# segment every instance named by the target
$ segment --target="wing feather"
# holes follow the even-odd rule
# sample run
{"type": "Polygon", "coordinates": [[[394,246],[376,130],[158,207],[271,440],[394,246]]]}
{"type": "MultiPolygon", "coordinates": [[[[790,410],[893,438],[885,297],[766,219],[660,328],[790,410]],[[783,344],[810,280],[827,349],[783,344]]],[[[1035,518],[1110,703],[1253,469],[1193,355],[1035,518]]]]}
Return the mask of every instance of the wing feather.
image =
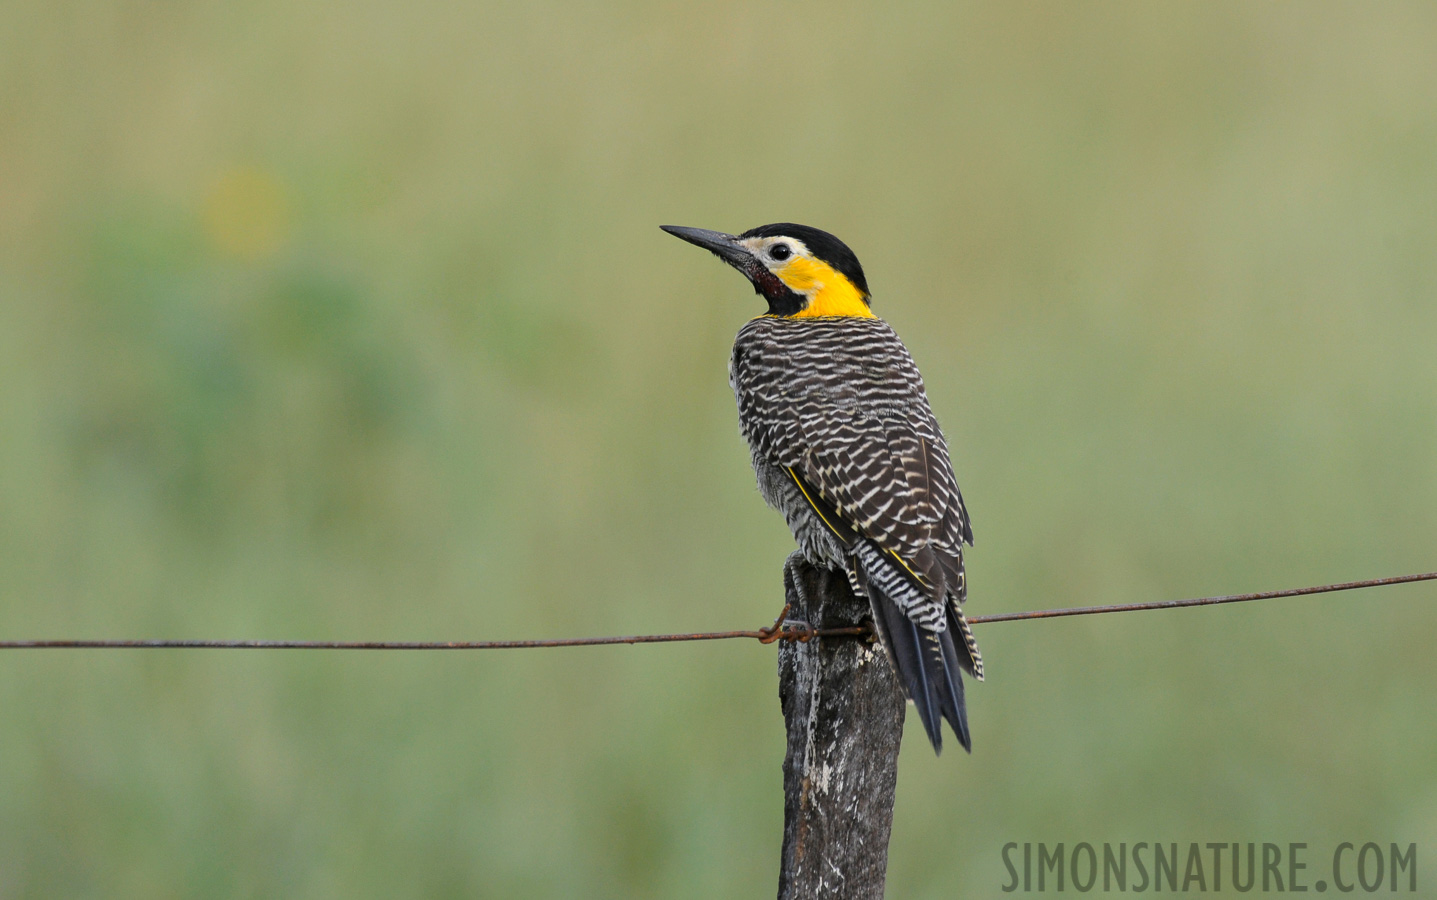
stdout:
{"type": "Polygon", "coordinates": [[[961,546],[973,540],[969,520],[942,435],[912,357],[889,326],[876,319],[794,321],[760,317],[743,328],[736,343],[730,372],[744,434],[757,458],[786,468],[816,513],[845,546],[852,546],[854,535],[869,538],[899,565],[899,569],[929,591],[943,585],[944,591],[932,600],[942,606],[945,593],[960,603],[966,593],[961,546]]]}

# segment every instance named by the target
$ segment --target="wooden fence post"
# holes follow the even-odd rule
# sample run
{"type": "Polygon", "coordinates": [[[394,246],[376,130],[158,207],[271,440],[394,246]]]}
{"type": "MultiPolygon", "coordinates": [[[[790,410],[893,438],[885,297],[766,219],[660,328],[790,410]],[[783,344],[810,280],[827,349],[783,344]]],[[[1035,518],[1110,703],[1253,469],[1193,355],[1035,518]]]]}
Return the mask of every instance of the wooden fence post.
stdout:
{"type": "MultiPolygon", "coordinates": [[[[806,900],[816,898],[879,898],[883,896],[900,746],[906,704],[894,672],[881,647],[862,638],[842,637],[779,644],[779,696],[787,727],[787,750],[784,766],[785,818],[778,900],[806,900]]],[[[785,566],[785,590],[792,616],[820,629],[860,624],[869,614],[868,599],[855,596],[844,574],[813,567],[795,553],[785,566]]]]}

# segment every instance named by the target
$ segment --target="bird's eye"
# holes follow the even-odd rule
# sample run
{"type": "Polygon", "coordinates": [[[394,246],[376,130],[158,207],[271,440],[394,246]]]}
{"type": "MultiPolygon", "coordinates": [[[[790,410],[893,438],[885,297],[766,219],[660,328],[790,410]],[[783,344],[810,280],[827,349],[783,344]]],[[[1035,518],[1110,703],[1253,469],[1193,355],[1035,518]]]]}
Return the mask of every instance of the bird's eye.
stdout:
{"type": "Polygon", "coordinates": [[[790,248],[787,244],[780,243],[772,246],[769,251],[770,257],[777,261],[782,261],[787,259],[791,256],[792,252],[790,248]]]}

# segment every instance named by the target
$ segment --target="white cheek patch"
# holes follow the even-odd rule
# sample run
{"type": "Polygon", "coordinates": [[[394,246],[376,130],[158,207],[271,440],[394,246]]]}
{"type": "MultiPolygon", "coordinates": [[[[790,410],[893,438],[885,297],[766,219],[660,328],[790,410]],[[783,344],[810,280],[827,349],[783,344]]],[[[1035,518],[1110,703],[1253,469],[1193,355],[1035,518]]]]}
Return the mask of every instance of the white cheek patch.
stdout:
{"type": "Polygon", "coordinates": [[[740,245],[751,252],[772,272],[777,274],[780,269],[784,268],[789,260],[777,261],[768,256],[768,249],[776,244],[786,244],[793,251],[793,255],[813,259],[812,255],[805,244],[796,238],[778,236],[780,237],[756,237],[740,240],[740,245]]]}

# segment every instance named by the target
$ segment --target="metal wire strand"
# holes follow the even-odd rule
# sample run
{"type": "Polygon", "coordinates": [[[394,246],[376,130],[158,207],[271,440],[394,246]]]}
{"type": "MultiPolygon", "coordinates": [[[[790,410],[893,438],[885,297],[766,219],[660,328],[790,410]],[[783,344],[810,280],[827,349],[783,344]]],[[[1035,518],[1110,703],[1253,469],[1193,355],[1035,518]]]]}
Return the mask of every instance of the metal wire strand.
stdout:
{"type": "MultiPolygon", "coordinates": [[[[671,634],[590,637],[564,639],[489,641],[355,641],[155,639],[50,639],[0,641],[0,650],[41,649],[247,649],[270,650],[499,650],[723,640],[745,638],[770,642],[774,640],[805,641],[820,637],[871,636],[873,631],[867,625],[823,629],[787,624],[767,629],[671,634]]],[[[1142,603],[1064,608],[969,617],[970,625],[1148,610],[1184,608],[1300,596],[1437,580],[1437,571],[1293,589],[1142,603]]]]}

